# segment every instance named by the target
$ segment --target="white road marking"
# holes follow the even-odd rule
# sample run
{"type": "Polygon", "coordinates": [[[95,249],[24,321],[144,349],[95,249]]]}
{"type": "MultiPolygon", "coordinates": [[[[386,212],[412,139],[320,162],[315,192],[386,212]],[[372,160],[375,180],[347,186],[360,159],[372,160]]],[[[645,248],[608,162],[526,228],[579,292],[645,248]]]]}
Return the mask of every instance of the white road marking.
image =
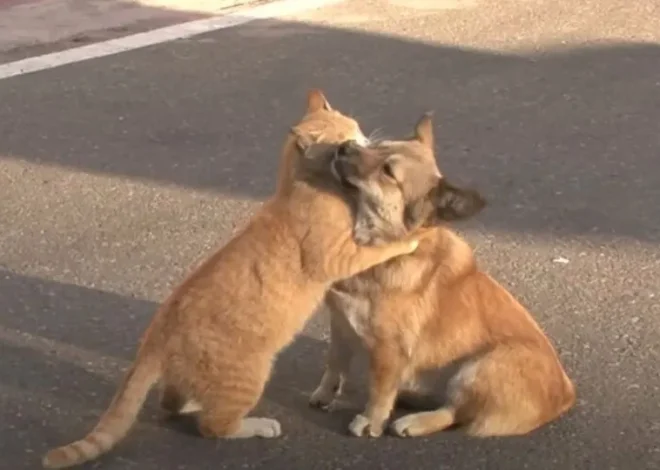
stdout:
{"type": "Polygon", "coordinates": [[[86,60],[112,55],[169,41],[187,38],[209,32],[241,25],[254,20],[285,16],[334,4],[343,0],[279,0],[274,2],[251,8],[242,9],[231,14],[191,21],[93,44],[28,58],[0,65],[0,80],[7,78],[57,67],[86,60]]]}

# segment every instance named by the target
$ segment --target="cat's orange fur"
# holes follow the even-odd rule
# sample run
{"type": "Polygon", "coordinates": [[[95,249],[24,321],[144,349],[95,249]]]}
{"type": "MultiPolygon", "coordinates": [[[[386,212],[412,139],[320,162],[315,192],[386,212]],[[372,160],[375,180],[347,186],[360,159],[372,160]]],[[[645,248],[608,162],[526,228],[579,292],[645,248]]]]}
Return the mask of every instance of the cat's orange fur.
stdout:
{"type": "Polygon", "coordinates": [[[276,355],[289,344],[321,301],[332,284],[394,257],[414,251],[419,243],[411,238],[376,247],[356,245],[352,235],[353,220],[346,191],[333,177],[330,163],[339,151],[363,153],[366,149],[317,143],[338,144],[335,139],[353,136],[328,132],[316,134],[314,120],[308,117],[318,110],[318,94],[312,93],[309,100],[308,116],[288,134],[282,153],[282,165],[296,164],[289,184],[263,205],[244,230],[209,258],[180,284],[158,310],[142,338],[136,358],[110,405],[94,429],[83,439],[49,451],[42,461],[46,468],[60,468],[75,465],[95,458],[111,449],[129,431],[151,388],[158,382],[165,388],[161,404],[172,412],[183,411],[191,401],[199,408],[198,427],[201,434],[208,437],[246,438],[254,436],[275,437],[281,434],[279,423],[273,419],[247,416],[260,398],[276,355]]]}

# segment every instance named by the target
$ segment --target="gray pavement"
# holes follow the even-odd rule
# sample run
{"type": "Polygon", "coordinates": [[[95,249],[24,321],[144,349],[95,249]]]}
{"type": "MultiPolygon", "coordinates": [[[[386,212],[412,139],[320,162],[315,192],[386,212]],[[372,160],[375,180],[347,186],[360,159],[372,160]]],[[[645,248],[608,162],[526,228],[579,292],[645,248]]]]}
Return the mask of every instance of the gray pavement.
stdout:
{"type": "Polygon", "coordinates": [[[143,330],[159,302],[185,273],[238,227],[273,189],[279,148],[288,126],[302,114],[306,89],[321,86],[335,106],[358,117],[367,131],[378,127],[391,136],[407,133],[422,110],[436,110],[439,164],[452,179],[478,186],[491,202],[477,220],[457,227],[476,248],[480,263],[528,306],[554,341],[579,389],[579,404],[563,419],[525,438],[475,440],[454,431],[419,440],[349,438],[343,430],[365,400],[359,372],[343,409],[329,416],[307,408],[306,399],[321,375],[326,333],[324,318],[318,316],[281,358],[259,411],[281,419],[286,435],[275,441],[212,442],[196,437],[190,426],[163,422],[152,398],[129,437],[107,457],[86,467],[118,470],[271,468],[280,470],[366,468],[475,470],[660,469],[659,345],[660,331],[660,20],[654,0],[453,2],[351,1],[295,19],[262,21],[186,40],[0,81],[0,468],[37,468],[43,451],[84,435],[105,408],[143,330]]]}

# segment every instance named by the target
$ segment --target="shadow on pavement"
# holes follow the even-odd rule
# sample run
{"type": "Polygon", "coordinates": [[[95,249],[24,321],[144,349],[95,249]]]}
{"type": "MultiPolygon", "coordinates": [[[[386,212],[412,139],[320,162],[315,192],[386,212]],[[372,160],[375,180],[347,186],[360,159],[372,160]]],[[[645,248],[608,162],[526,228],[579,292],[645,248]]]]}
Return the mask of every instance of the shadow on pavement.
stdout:
{"type": "Polygon", "coordinates": [[[286,128],[300,117],[307,88],[322,86],[335,106],[358,117],[367,131],[382,127],[386,135],[406,134],[422,110],[433,109],[437,117],[439,162],[450,176],[477,184],[492,202],[480,220],[487,229],[560,235],[596,235],[630,237],[645,241],[660,240],[660,205],[649,203],[660,198],[660,175],[657,164],[659,110],[653,98],[659,93],[660,47],[649,44],[612,44],[533,53],[507,54],[412,42],[399,38],[278,21],[258,21],[242,26],[113,57],[104,58],[2,82],[0,119],[4,124],[0,155],[42,163],[216,191],[241,198],[263,199],[272,191],[278,153],[286,128]],[[50,85],[44,86],[44,74],[50,76],[50,85]]]}
{"type": "MultiPolygon", "coordinates": [[[[0,394],[1,410],[0,451],[8,468],[32,468],[46,447],[80,437],[92,427],[109,402],[125,369],[133,358],[137,342],[157,307],[156,303],[127,298],[103,291],[16,275],[4,271],[0,279],[3,313],[0,317],[0,394]]],[[[307,407],[307,396],[322,372],[322,363],[325,347],[322,342],[302,335],[279,359],[276,372],[257,413],[274,414],[286,424],[302,417],[336,433],[343,431],[345,423],[337,423],[337,418],[313,411],[307,407]]],[[[186,420],[180,424],[166,420],[159,411],[154,393],[142,413],[138,424],[125,445],[110,460],[116,460],[107,468],[124,468],[123,453],[142,461],[141,448],[145,438],[150,442],[167,429],[183,432],[166,432],[164,437],[185,435],[196,442],[204,442],[186,420]]],[[[212,454],[217,444],[194,444],[191,449],[196,448],[212,454]]],[[[225,444],[231,447],[254,449],[252,445],[238,442],[225,444]]],[[[157,442],[154,448],[147,450],[146,458],[159,448],[157,442]]]]}
{"type": "MultiPolygon", "coordinates": [[[[593,468],[588,463],[600,459],[598,452],[616,469],[624,462],[636,468],[645,468],[647,452],[655,445],[651,435],[635,425],[646,418],[622,404],[603,402],[598,393],[599,384],[581,384],[581,394],[591,399],[561,420],[526,438],[474,440],[453,431],[426,439],[404,440],[387,437],[377,441],[353,439],[345,435],[346,424],[364,402],[364,392],[356,389],[363,380],[358,369],[351,392],[338,412],[329,415],[307,408],[307,397],[321,376],[325,343],[301,335],[279,358],[274,376],[255,414],[273,416],[282,422],[287,434],[276,441],[257,440],[222,442],[210,442],[196,436],[189,423],[166,422],[160,413],[154,395],[148,402],[130,436],[103,461],[103,469],[161,468],[164,460],[171,464],[168,468],[216,469],[220,468],[337,469],[379,461],[387,451],[387,468],[393,468],[411,461],[462,461],[469,454],[470,467],[453,464],[451,468],[487,468],[500,469],[527,468],[527,462],[540,460],[553,463],[549,468],[593,468]],[[613,426],[636,435],[636,446],[619,449],[600,434],[613,426]]],[[[138,338],[155,310],[156,304],[96,290],[5,273],[0,282],[4,312],[0,321],[0,409],[0,452],[8,469],[35,468],[42,453],[49,447],[80,437],[92,427],[109,402],[125,367],[131,359],[138,338]]]]}

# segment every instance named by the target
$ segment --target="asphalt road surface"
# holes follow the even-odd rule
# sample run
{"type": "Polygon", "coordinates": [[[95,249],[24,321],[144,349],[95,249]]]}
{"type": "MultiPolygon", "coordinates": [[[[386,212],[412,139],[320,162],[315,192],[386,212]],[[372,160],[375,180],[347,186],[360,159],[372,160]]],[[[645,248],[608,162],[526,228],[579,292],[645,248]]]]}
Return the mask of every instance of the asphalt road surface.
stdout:
{"type": "Polygon", "coordinates": [[[301,117],[307,88],[321,86],[335,106],[358,117],[367,131],[378,128],[391,137],[408,133],[421,112],[431,108],[436,114],[439,165],[454,180],[479,186],[491,204],[475,221],[457,227],[475,247],[481,264],[528,306],[553,340],[578,387],[579,403],[566,417],[524,438],[475,440],[454,431],[417,440],[350,438],[344,429],[365,400],[359,372],[343,408],[330,416],[307,408],[307,397],[321,376],[326,337],[325,318],[317,317],[278,361],[277,370],[258,411],[281,420],[286,435],[277,440],[214,442],[196,437],[190,426],[164,422],[152,397],[128,438],[106,457],[87,467],[112,470],[209,469],[349,469],[354,468],[475,470],[660,469],[659,345],[660,329],[660,11],[655,0],[364,2],[355,0],[292,19],[262,21],[193,38],[0,81],[0,467],[12,470],[38,468],[43,451],[84,435],[105,408],[145,326],[169,289],[198,261],[226,239],[274,188],[278,152],[288,125],[301,117]]]}

